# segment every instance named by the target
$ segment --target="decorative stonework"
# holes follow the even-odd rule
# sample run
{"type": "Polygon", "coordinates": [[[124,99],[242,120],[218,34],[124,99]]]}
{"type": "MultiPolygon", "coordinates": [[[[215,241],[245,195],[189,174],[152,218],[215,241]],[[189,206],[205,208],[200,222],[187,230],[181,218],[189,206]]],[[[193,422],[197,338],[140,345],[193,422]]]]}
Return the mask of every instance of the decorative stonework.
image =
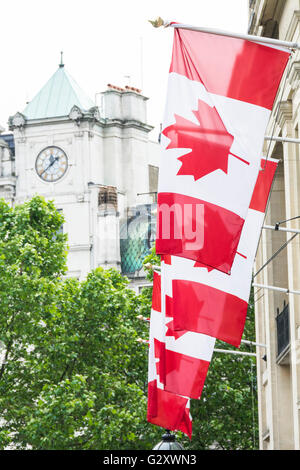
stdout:
{"type": "Polygon", "coordinates": [[[283,127],[286,122],[286,121],[290,121],[292,120],[293,112],[292,100],[288,100],[287,101],[283,101],[278,103],[278,117],[277,122],[281,129],[283,127]]]}
{"type": "Polygon", "coordinates": [[[26,118],[22,113],[18,112],[15,115],[10,117],[9,120],[9,129],[12,130],[17,129],[15,128],[22,129],[23,129],[26,123],[26,118]]]}
{"type": "Polygon", "coordinates": [[[96,121],[100,121],[100,117],[99,108],[96,106],[91,108],[90,107],[89,112],[93,117],[96,121]]]}
{"type": "Polygon", "coordinates": [[[83,114],[81,110],[78,106],[74,105],[71,109],[70,113],[69,114],[69,118],[74,121],[76,122],[77,126],[80,126],[81,120],[83,118],[83,114]]]}
{"type": "Polygon", "coordinates": [[[289,26],[287,31],[286,36],[284,39],[288,41],[293,41],[296,30],[299,25],[300,21],[300,10],[295,10],[293,13],[293,15],[289,26]]]}
{"type": "Polygon", "coordinates": [[[288,78],[291,88],[294,90],[299,88],[300,80],[300,61],[294,61],[292,64],[289,76],[288,78]]]}

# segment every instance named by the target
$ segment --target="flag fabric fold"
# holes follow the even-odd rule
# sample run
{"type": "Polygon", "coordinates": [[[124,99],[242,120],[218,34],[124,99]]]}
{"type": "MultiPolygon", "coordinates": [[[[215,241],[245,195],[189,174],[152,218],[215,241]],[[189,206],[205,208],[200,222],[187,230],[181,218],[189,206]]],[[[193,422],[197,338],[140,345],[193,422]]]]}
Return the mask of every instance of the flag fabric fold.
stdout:
{"type": "Polygon", "coordinates": [[[253,264],[263,223],[266,206],[278,161],[271,159],[261,159],[261,169],[259,173],[240,240],[237,254],[232,267],[230,276],[219,271],[188,259],[174,256],[163,257],[161,275],[165,286],[166,300],[166,315],[173,317],[172,323],[174,331],[188,330],[214,337],[238,347],[241,341],[246,317],[251,286],[253,264]]]}
{"type": "Polygon", "coordinates": [[[165,428],[170,430],[181,431],[186,434],[191,438],[192,432],[192,418],[189,411],[190,405],[190,400],[188,396],[183,396],[177,393],[171,392],[165,389],[164,378],[165,376],[162,370],[162,364],[165,364],[165,358],[163,355],[164,348],[159,348],[163,343],[158,340],[163,339],[164,323],[161,311],[161,279],[159,274],[155,272],[153,282],[152,307],[150,322],[150,334],[148,364],[148,395],[147,418],[148,422],[165,428]]]}
{"type": "MultiPolygon", "coordinates": [[[[149,362],[149,371],[155,369],[156,378],[166,391],[183,396],[196,399],[200,398],[211,359],[215,342],[215,338],[205,335],[189,331],[174,331],[172,319],[165,316],[164,311],[165,294],[162,286],[160,296],[159,289],[161,285],[161,276],[155,272],[153,282],[153,298],[150,322],[150,339],[149,362]],[[158,309],[157,295],[161,300],[162,309],[158,309]]],[[[149,381],[153,380],[153,376],[149,377],[149,381]]]]}
{"type": "Polygon", "coordinates": [[[290,55],[290,51],[241,39],[221,37],[212,34],[176,29],[174,35],[173,55],[170,70],[165,114],[161,139],[162,152],[159,175],[156,250],[158,254],[187,258],[211,267],[227,274],[231,273],[260,166],[260,158],[265,130],[280,81],[290,55]]]}
{"type": "Polygon", "coordinates": [[[167,255],[162,257],[161,274],[154,271],[152,305],[150,324],[148,383],[148,401],[147,420],[151,423],[172,430],[180,430],[191,438],[192,428],[192,419],[189,412],[190,399],[199,399],[201,395],[217,338],[239,347],[243,332],[251,286],[252,270],[267,203],[278,161],[271,159],[261,159],[261,170],[258,175],[234,264],[230,276],[201,263],[179,257],[167,255]]]}
{"type": "Polygon", "coordinates": [[[181,431],[187,435],[191,440],[192,432],[192,419],[189,410],[190,401],[189,399],[163,390],[157,386],[157,381],[154,380],[148,383],[148,397],[147,420],[151,423],[169,430],[177,431],[181,431]]]}

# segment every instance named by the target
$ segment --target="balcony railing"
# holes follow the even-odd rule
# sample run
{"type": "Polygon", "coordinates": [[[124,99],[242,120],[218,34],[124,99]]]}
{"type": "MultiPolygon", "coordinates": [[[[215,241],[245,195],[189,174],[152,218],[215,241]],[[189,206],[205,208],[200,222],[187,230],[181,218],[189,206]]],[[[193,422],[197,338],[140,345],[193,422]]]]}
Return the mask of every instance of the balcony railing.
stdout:
{"type": "Polygon", "coordinates": [[[277,327],[277,356],[280,356],[288,347],[290,343],[289,319],[289,318],[289,304],[285,305],[281,313],[279,313],[279,309],[277,309],[278,314],[277,315],[276,319],[277,327]]]}

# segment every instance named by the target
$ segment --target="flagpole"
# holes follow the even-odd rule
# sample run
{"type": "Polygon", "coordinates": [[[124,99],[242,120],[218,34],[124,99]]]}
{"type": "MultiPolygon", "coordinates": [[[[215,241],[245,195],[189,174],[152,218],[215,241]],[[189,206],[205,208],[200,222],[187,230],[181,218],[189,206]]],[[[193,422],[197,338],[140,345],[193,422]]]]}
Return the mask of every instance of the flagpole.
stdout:
{"type": "Polygon", "coordinates": [[[282,142],[284,143],[286,142],[291,143],[295,143],[300,144],[300,139],[295,138],[283,137],[265,136],[265,140],[278,142],[282,142]]]}
{"type": "Polygon", "coordinates": [[[264,289],[276,291],[288,294],[300,295],[300,291],[296,291],[288,289],[289,288],[284,288],[273,286],[265,285],[254,283],[251,285],[254,287],[258,287],[264,289]]]}
{"type": "Polygon", "coordinates": [[[290,233],[295,233],[300,234],[300,230],[291,228],[281,227],[266,225],[265,226],[264,224],[263,229],[269,230],[280,231],[290,233]]]}
{"type": "Polygon", "coordinates": [[[262,343],[259,343],[251,341],[245,340],[241,340],[241,343],[247,344],[251,346],[255,346],[260,347],[267,348],[267,345],[262,343]]]}
{"type": "Polygon", "coordinates": [[[256,353],[252,353],[239,351],[232,350],[218,349],[214,349],[214,352],[228,354],[238,355],[245,356],[249,356],[256,357],[256,353]]]}
{"type": "MultiPolygon", "coordinates": [[[[213,352],[220,353],[229,354],[245,356],[249,356],[256,357],[256,353],[253,353],[236,350],[230,350],[224,349],[214,348],[213,352]]],[[[139,338],[135,340],[142,344],[149,346],[149,341],[141,338],[139,338]]],[[[258,346],[267,347],[264,345],[260,345],[258,346]]]]}
{"type": "Polygon", "coordinates": [[[283,41],[271,38],[244,34],[231,32],[212,28],[202,27],[198,27],[186,24],[165,22],[162,24],[166,27],[173,27],[173,28],[189,30],[207,33],[217,35],[225,36],[234,38],[247,40],[272,45],[294,49],[300,49],[300,44],[296,42],[283,41]]]}

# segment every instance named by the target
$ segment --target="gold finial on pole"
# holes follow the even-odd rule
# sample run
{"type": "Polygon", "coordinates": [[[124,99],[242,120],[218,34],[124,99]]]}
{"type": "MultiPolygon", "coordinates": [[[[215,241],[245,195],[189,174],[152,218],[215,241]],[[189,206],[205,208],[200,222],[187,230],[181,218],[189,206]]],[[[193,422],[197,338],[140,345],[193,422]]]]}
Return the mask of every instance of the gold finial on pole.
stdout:
{"type": "Polygon", "coordinates": [[[156,19],[152,21],[153,20],[148,20],[152,25],[153,27],[157,28],[165,25],[165,24],[164,20],[160,17],[157,17],[156,19]]]}

